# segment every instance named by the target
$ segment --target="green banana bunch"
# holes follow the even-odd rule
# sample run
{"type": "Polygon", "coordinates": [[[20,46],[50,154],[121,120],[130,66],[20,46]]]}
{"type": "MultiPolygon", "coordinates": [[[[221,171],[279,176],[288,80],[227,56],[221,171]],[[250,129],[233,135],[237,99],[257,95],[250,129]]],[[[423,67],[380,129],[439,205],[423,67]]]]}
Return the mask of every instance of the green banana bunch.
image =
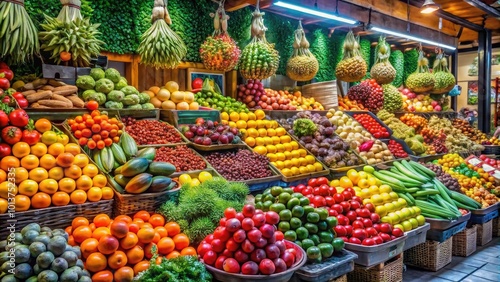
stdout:
{"type": "Polygon", "coordinates": [[[23,5],[11,3],[13,2],[0,1],[0,58],[6,58],[8,64],[21,64],[30,59],[39,52],[39,47],[37,29],[26,11],[23,5]]]}
{"type": "Polygon", "coordinates": [[[265,79],[275,74],[277,69],[278,69],[280,56],[275,48],[274,50],[274,45],[254,38],[243,50],[242,53],[238,68],[245,79],[265,79]]]}
{"type": "Polygon", "coordinates": [[[97,38],[101,34],[98,30],[99,24],[91,24],[89,19],[80,19],[78,18],[73,21],[68,22],[64,22],[55,18],[45,15],[45,22],[41,26],[42,31],[38,34],[42,43],[41,47],[43,51],[52,52],[50,59],[54,60],[56,64],[61,64],[61,52],[70,52],[73,66],[78,67],[88,67],[90,64],[90,59],[99,55],[102,47],[105,43],[97,38]]]}

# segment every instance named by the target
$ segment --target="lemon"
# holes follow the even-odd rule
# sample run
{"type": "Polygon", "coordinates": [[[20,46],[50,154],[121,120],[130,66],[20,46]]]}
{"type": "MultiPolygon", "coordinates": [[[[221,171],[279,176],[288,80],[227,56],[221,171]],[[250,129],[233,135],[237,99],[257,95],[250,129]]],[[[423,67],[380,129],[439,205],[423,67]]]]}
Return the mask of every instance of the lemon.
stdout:
{"type": "Polygon", "coordinates": [[[261,120],[265,118],[265,113],[264,111],[259,109],[258,111],[257,109],[254,113],[255,115],[257,120],[261,120]]]}
{"type": "Polygon", "coordinates": [[[276,127],[276,134],[278,137],[282,136],[286,134],[286,130],[282,127],[278,127],[277,129],[276,127]]]}
{"type": "Polygon", "coordinates": [[[308,163],[307,159],[303,158],[305,157],[300,157],[299,159],[301,166],[306,166],[308,163]]]}
{"type": "Polygon", "coordinates": [[[283,144],[277,144],[275,145],[277,152],[284,152],[285,150],[285,148],[283,144]]]}
{"type": "Polygon", "coordinates": [[[257,124],[255,120],[248,120],[247,123],[247,128],[248,128],[251,129],[249,128],[255,129],[257,126],[257,124]]]}
{"type": "MultiPolygon", "coordinates": [[[[287,160],[291,160],[292,158],[291,153],[287,151],[284,152],[285,157],[287,160]]],[[[300,165],[300,160],[299,163],[300,165]]]]}
{"type": "Polygon", "coordinates": [[[275,136],[276,136],[276,130],[272,128],[268,128],[270,129],[267,129],[267,136],[272,136],[270,137],[275,136]]]}
{"type": "Polygon", "coordinates": [[[263,137],[256,137],[255,140],[255,145],[258,146],[265,146],[266,142],[265,144],[265,141],[263,137]]]}
{"type": "Polygon", "coordinates": [[[192,181],[192,179],[190,175],[186,174],[182,174],[181,176],[180,174],[179,181],[181,185],[183,185],[187,183],[191,183],[192,181]]]}
{"type": "Polygon", "coordinates": [[[239,115],[239,119],[244,121],[248,121],[249,119],[249,117],[247,113],[241,112],[239,115]]]}
{"type": "Polygon", "coordinates": [[[258,131],[260,137],[266,137],[267,135],[267,130],[263,128],[259,128],[258,131]]]}
{"type": "Polygon", "coordinates": [[[236,123],[232,121],[231,121],[227,124],[231,127],[237,127],[236,123]]]}
{"type": "Polygon", "coordinates": [[[299,175],[300,173],[300,171],[298,167],[294,166],[291,168],[291,171],[294,176],[295,175],[299,175]]]}
{"type": "Polygon", "coordinates": [[[237,128],[239,129],[243,129],[247,128],[247,124],[246,121],[242,120],[238,120],[236,123],[237,128]]]}
{"type": "Polygon", "coordinates": [[[282,174],[287,177],[292,176],[292,172],[289,168],[285,168],[281,170],[282,174]]]}
{"type": "Polygon", "coordinates": [[[307,174],[309,172],[307,168],[308,167],[302,166],[300,166],[299,169],[301,174],[307,174]]]}
{"type": "Polygon", "coordinates": [[[299,146],[298,142],[294,141],[290,141],[292,142],[287,142],[292,146],[292,150],[295,150],[299,149],[299,146]]]}
{"type": "Polygon", "coordinates": [[[270,153],[276,153],[277,151],[275,146],[273,145],[266,145],[267,152],[270,153]]]}
{"type": "Polygon", "coordinates": [[[292,164],[290,160],[286,160],[284,161],[284,165],[287,169],[288,168],[292,167],[292,164]]]}
{"type": "Polygon", "coordinates": [[[316,171],[316,167],[315,166],[311,164],[307,164],[306,166],[309,172],[311,173],[316,171]]]}
{"type": "Polygon", "coordinates": [[[300,166],[300,162],[299,159],[295,158],[294,158],[292,159],[291,160],[292,164],[294,167],[298,167],[300,166]]]}
{"type": "Polygon", "coordinates": [[[315,163],[315,159],[312,155],[308,155],[304,158],[306,159],[308,164],[312,164],[311,165],[315,163]]]}
{"type": "MultiPolygon", "coordinates": [[[[256,123],[256,128],[259,128],[260,129],[265,127],[265,125],[263,121],[261,120],[257,120],[256,123]]],[[[267,134],[267,129],[266,132],[267,134]]]]}
{"type": "Polygon", "coordinates": [[[248,112],[248,120],[252,120],[252,121],[256,120],[256,115],[254,113],[250,112],[249,114],[248,112]]]}
{"type": "Polygon", "coordinates": [[[234,122],[238,121],[240,118],[238,113],[237,112],[233,112],[229,115],[229,119],[234,122]]]}
{"type": "Polygon", "coordinates": [[[205,171],[201,172],[198,176],[199,181],[202,183],[203,183],[207,180],[210,180],[214,177],[208,172],[205,171]]]}
{"type": "Polygon", "coordinates": [[[273,141],[271,137],[265,136],[264,138],[263,136],[266,145],[273,145],[273,141]]]}
{"type": "Polygon", "coordinates": [[[323,166],[320,162],[316,162],[315,161],[314,166],[316,170],[316,171],[320,171],[324,170],[323,166]]]}
{"type": "Polygon", "coordinates": [[[192,180],[190,184],[192,186],[190,187],[195,187],[201,184],[200,182],[201,181],[196,178],[192,180]]]}
{"type": "Polygon", "coordinates": [[[222,112],[220,115],[221,120],[227,120],[225,121],[229,120],[229,116],[227,112],[222,112]]]}
{"type": "Polygon", "coordinates": [[[276,167],[281,170],[282,169],[285,167],[284,164],[284,162],[279,160],[274,163],[276,163],[276,167]]]}
{"type": "Polygon", "coordinates": [[[246,139],[245,137],[245,142],[248,146],[253,147],[256,145],[256,141],[255,138],[251,137],[247,137],[246,139]]]}
{"type": "Polygon", "coordinates": [[[284,153],[276,153],[276,155],[278,159],[278,160],[283,161],[287,160],[286,159],[286,157],[284,153]]]}
{"type": "Polygon", "coordinates": [[[277,161],[277,157],[276,154],[272,153],[269,153],[266,155],[270,162],[275,162],[277,161]]]}

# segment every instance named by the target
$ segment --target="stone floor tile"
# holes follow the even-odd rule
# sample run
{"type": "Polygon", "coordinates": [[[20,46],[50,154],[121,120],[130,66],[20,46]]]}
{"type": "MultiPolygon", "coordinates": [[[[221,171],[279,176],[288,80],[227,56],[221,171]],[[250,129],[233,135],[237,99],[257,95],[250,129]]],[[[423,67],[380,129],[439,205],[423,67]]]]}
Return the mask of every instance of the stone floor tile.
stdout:
{"type": "Polygon", "coordinates": [[[494,281],[500,281],[500,273],[497,273],[486,270],[480,269],[472,273],[472,275],[480,277],[494,281]]]}
{"type": "MultiPolygon", "coordinates": [[[[471,275],[469,276],[468,276],[461,281],[462,282],[492,282],[492,280],[484,279],[484,278],[472,275],[471,275]]],[[[403,280],[405,281],[404,278],[403,280]]]]}
{"type": "Polygon", "coordinates": [[[480,268],[480,269],[493,272],[498,273],[500,273],[500,265],[489,263],[487,263],[487,264],[480,268]]]}
{"type": "Polygon", "coordinates": [[[453,281],[460,281],[468,275],[469,274],[465,273],[450,269],[446,269],[446,271],[441,272],[436,275],[437,277],[447,279],[453,281]]]}
{"type": "Polygon", "coordinates": [[[463,262],[461,263],[460,263],[450,267],[446,266],[445,268],[464,273],[469,274],[477,270],[479,268],[467,264],[463,262]]]}

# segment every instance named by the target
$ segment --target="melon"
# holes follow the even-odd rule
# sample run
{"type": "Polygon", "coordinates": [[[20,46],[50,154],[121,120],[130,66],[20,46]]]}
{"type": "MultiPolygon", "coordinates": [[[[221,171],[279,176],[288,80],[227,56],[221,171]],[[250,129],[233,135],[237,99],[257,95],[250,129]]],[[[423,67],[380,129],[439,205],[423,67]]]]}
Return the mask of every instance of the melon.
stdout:
{"type": "Polygon", "coordinates": [[[171,110],[175,110],[176,108],[176,104],[172,101],[168,100],[163,102],[162,102],[161,107],[162,109],[171,110]]]}
{"type": "Polygon", "coordinates": [[[154,93],[155,95],[159,92],[160,88],[161,87],[155,86],[153,86],[148,89],[148,90],[154,93]]]}
{"type": "Polygon", "coordinates": [[[157,97],[153,97],[150,99],[150,103],[152,103],[155,107],[156,108],[161,108],[162,102],[163,101],[160,101],[157,97]]]}
{"type": "Polygon", "coordinates": [[[192,110],[198,110],[199,108],[199,104],[196,102],[191,102],[193,103],[189,104],[189,109],[192,110]]]}
{"type": "Polygon", "coordinates": [[[181,102],[177,104],[177,110],[189,110],[190,108],[189,104],[186,102],[181,102]]]}
{"type": "Polygon", "coordinates": [[[166,101],[170,99],[171,95],[171,94],[167,89],[163,89],[163,88],[159,90],[157,94],[156,92],[156,97],[161,101],[166,101]]]}
{"type": "Polygon", "coordinates": [[[194,99],[194,94],[191,92],[184,92],[184,101],[188,103],[189,104],[193,102],[194,102],[195,98],[194,99]]]}
{"type": "Polygon", "coordinates": [[[184,93],[179,91],[174,91],[176,92],[172,92],[170,99],[175,103],[179,103],[184,101],[184,93]]]}
{"type": "Polygon", "coordinates": [[[166,89],[170,91],[170,92],[174,92],[179,90],[179,86],[177,82],[173,81],[170,81],[165,84],[166,89]]]}

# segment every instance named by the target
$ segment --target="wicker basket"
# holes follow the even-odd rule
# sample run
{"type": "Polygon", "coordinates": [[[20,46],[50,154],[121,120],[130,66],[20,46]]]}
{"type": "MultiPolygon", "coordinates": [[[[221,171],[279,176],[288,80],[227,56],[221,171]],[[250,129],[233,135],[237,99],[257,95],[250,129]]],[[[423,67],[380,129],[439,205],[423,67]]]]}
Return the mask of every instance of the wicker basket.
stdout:
{"type": "Polygon", "coordinates": [[[493,219],[492,232],[492,236],[495,237],[500,237],[500,216],[493,219]]]}
{"type": "Polygon", "coordinates": [[[476,239],[477,246],[483,246],[490,242],[492,239],[492,233],[493,220],[491,220],[487,222],[482,224],[477,224],[477,241],[476,239]]]}
{"type": "Polygon", "coordinates": [[[343,275],[334,279],[329,280],[328,282],[348,282],[347,275],[345,275],[347,274],[343,275]]]}
{"type": "Polygon", "coordinates": [[[470,228],[468,228],[458,233],[453,236],[452,253],[453,256],[459,256],[466,257],[470,255],[476,251],[477,228],[475,225],[470,228]]]}
{"type": "MultiPolygon", "coordinates": [[[[31,223],[39,223],[42,227],[59,228],[64,229],[72,224],[72,220],[76,217],[84,217],[90,220],[94,218],[97,215],[102,213],[112,217],[112,208],[114,200],[103,200],[96,202],[88,202],[81,204],[72,204],[65,206],[57,206],[40,209],[34,209],[22,212],[15,212],[15,218],[10,218],[8,213],[0,215],[0,222],[8,227],[10,224],[10,220],[16,220],[15,225],[16,232],[20,232],[22,228],[31,223]]],[[[2,240],[11,232],[6,228],[2,228],[0,231],[0,237],[2,240]]]]}
{"type": "Polygon", "coordinates": [[[404,260],[406,264],[414,266],[420,268],[433,271],[437,271],[445,266],[451,262],[452,258],[452,253],[453,237],[451,237],[445,241],[441,243],[434,241],[429,240],[406,251],[405,252],[404,260]]]}
{"type": "Polygon", "coordinates": [[[132,215],[139,211],[144,210],[150,212],[155,212],[162,204],[171,199],[176,199],[180,190],[180,186],[176,188],[171,190],[160,192],[154,193],[132,194],[121,194],[115,191],[115,203],[113,209],[113,216],[124,215],[132,215]]]}
{"type": "Polygon", "coordinates": [[[368,268],[356,265],[355,266],[353,271],[347,274],[348,281],[363,282],[363,281],[370,282],[382,281],[385,282],[396,282],[403,281],[403,254],[400,254],[395,257],[384,263],[368,268]]]}

